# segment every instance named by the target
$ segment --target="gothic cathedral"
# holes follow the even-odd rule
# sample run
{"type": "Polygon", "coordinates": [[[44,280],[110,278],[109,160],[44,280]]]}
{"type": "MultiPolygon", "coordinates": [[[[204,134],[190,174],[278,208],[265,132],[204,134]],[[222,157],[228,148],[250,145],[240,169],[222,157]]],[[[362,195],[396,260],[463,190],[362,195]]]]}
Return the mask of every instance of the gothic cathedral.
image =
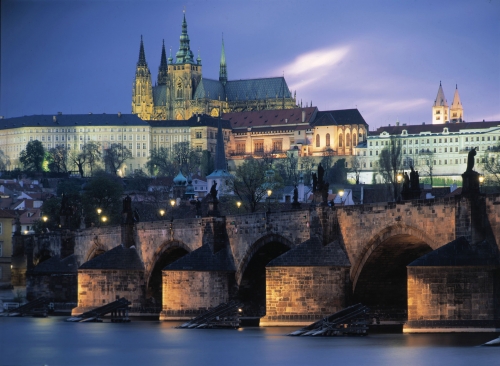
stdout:
{"type": "Polygon", "coordinates": [[[184,14],[180,39],[180,47],[173,59],[171,54],[167,60],[164,42],[162,47],[161,58],[156,84],[153,86],[150,72],[146,60],[143,41],[141,36],[139,59],[136,66],[136,71],[132,94],[132,113],[137,115],[144,120],[185,120],[196,114],[209,114],[217,117],[220,109],[222,113],[271,109],[287,109],[296,108],[296,97],[291,94],[284,77],[279,77],[243,80],[228,81],[223,39],[218,80],[203,78],[202,73],[202,65],[200,55],[195,59],[190,47],[186,18],[184,14]]]}

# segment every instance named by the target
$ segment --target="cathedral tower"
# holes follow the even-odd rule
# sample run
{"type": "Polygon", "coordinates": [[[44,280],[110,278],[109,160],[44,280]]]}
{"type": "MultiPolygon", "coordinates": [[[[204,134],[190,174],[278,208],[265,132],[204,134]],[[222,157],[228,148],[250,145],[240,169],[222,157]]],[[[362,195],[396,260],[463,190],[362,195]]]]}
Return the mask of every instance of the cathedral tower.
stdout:
{"type": "Polygon", "coordinates": [[[450,121],[453,122],[462,122],[463,120],[463,107],[461,103],[458,91],[458,87],[456,84],[456,88],[452,104],[450,110],[450,121]]]}
{"type": "Polygon", "coordinates": [[[445,124],[448,120],[448,105],[442,88],[441,81],[440,83],[436,99],[432,109],[432,124],[445,124]]]}
{"type": "Polygon", "coordinates": [[[151,74],[146,61],[142,36],[141,37],[139,59],[136,66],[135,80],[133,84],[132,99],[132,113],[137,115],[144,120],[150,120],[153,114],[153,96],[151,78],[151,74]]]}
{"type": "Polygon", "coordinates": [[[160,64],[158,72],[157,81],[157,85],[166,85],[167,81],[168,73],[168,68],[166,56],[164,40],[163,40],[161,57],[160,64]]]}
{"type": "Polygon", "coordinates": [[[168,82],[166,94],[167,119],[183,120],[192,117],[192,112],[190,106],[195,91],[201,79],[202,74],[201,59],[199,55],[195,62],[193,53],[190,48],[190,40],[187,31],[187,24],[185,14],[184,14],[180,39],[180,44],[179,49],[176,54],[175,61],[168,65],[168,82]]]}

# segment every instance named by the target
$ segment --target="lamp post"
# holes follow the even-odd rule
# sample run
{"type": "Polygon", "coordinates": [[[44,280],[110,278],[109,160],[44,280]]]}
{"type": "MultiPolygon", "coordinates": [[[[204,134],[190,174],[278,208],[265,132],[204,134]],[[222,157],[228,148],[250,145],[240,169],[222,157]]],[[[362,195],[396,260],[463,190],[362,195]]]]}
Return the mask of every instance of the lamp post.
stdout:
{"type": "Polygon", "coordinates": [[[270,189],[267,190],[268,200],[268,208],[267,212],[269,213],[271,212],[270,203],[270,198],[272,194],[272,190],[270,189]]]}
{"type": "Polygon", "coordinates": [[[395,194],[395,199],[396,201],[400,201],[401,200],[400,193],[400,184],[402,183],[403,179],[403,175],[400,173],[398,173],[396,177],[397,185],[397,186],[395,194]]]}
{"type": "Polygon", "coordinates": [[[43,216],[42,219],[45,224],[48,220],[48,217],[47,216],[43,216]]]}
{"type": "Polygon", "coordinates": [[[480,175],[479,178],[479,191],[481,194],[481,188],[483,184],[485,179],[484,175],[480,175]]]}
{"type": "Polygon", "coordinates": [[[102,219],[102,221],[104,225],[107,221],[107,217],[106,216],[102,216],[101,221],[102,219]]]}
{"type": "Polygon", "coordinates": [[[161,209],[160,208],[159,213],[161,217],[161,219],[163,219],[165,212],[165,210],[161,209]]]}
{"type": "Polygon", "coordinates": [[[240,208],[242,203],[239,201],[237,201],[236,203],[238,210],[238,214],[240,212],[240,208]]]}
{"type": "Polygon", "coordinates": [[[101,208],[97,208],[97,211],[96,209],[98,216],[98,226],[100,226],[101,218],[102,209],[101,208]]]}
{"type": "Polygon", "coordinates": [[[170,204],[172,208],[172,212],[171,212],[172,214],[171,221],[175,220],[174,219],[173,214],[173,210],[175,206],[176,202],[173,198],[171,201],[170,199],[170,204]]]}
{"type": "Polygon", "coordinates": [[[344,193],[345,193],[343,189],[341,189],[338,193],[340,197],[341,202],[340,203],[343,207],[344,203],[343,198],[344,193]]]}

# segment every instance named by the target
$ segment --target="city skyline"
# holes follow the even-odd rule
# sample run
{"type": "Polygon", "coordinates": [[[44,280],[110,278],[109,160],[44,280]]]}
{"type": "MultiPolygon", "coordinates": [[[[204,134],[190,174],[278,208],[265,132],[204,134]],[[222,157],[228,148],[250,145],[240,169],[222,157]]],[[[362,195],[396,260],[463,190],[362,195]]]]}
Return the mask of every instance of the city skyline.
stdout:
{"type": "Polygon", "coordinates": [[[25,115],[62,113],[66,114],[131,112],[132,84],[142,35],[148,64],[153,80],[156,80],[163,38],[168,54],[171,47],[173,56],[179,47],[182,13],[185,8],[191,47],[196,58],[200,52],[204,78],[218,79],[222,34],[224,39],[229,80],[279,76],[284,75],[292,92],[296,91],[298,104],[317,106],[321,110],[358,108],[372,129],[398,121],[409,124],[431,123],[431,108],[441,81],[449,105],[457,83],[466,121],[500,120],[500,3],[496,1],[444,1],[437,4],[430,1],[410,2],[380,1],[375,5],[367,1],[344,2],[283,0],[273,1],[158,2],[6,1],[2,2],[1,49],[0,114],[7,118],[25,115]]]}

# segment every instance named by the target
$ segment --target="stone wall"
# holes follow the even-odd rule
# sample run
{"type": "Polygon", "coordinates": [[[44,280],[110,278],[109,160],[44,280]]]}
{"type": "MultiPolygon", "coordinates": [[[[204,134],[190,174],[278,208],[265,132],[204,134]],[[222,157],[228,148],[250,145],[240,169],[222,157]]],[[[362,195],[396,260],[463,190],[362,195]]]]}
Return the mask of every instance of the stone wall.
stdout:
{"type": "Polygon", "coordinates": [[[78,230],[75,234],[75,244],[74,253],[77,257],[77,261],[79,265],[83,264],[92,258],[95,249],[102,249],[103,251],[107,251],[121,244],[121,226],[106,226],[104,227],[95,227],[83,230],[78,230]]]}
{"type": "Polygon", "coordinates": [[[351,289],[349,273],[350,267],[323,267],[266,267],[266,316],[261,319],[261,326],[272,325],[305,325],[341,310],[347,306],[351,289]]]}
{"type": "Polygon", "coordinates": [[[49,302],[70,303],[77,303],[77,274],[60,274],[56,273],[51,275],[43,274],[38,275],[34,274],[30,274],[27,278],[26,290],[27,294],[27,300],[31,301],[41,297],[47,298],[49,302]]]}
{"type": "Polygon", "coordinates": [[[234,276],[234,272],[211,271],[163,271],[163,309],[160,315],[160,320],[189,319],[202,313],[209,309],[229,300],[234,276]]]}
{"type": "Polygon", "coordinates": [[[491,329],[500,327],[500,309],[499,292],[500,273],[497,266],[463,266],[461,267],[408,267],[408,322],[405,328],[405,332],[434,331],[432,332],[462,330],[470,331],[481,328],[484,332],[486,327],[491,329]]]}
{"type": "Polygon", "coordinates": [[[105,305],[119,298],[123,297],[132,303],[132,308],[138,308],[144,305],[145,295],[145,288],[144,271],[130,270],[116,270],[80,269],[78,272],[78,307],[72,310],[73,315],[82,313],[91,309],[105,305]]]}

